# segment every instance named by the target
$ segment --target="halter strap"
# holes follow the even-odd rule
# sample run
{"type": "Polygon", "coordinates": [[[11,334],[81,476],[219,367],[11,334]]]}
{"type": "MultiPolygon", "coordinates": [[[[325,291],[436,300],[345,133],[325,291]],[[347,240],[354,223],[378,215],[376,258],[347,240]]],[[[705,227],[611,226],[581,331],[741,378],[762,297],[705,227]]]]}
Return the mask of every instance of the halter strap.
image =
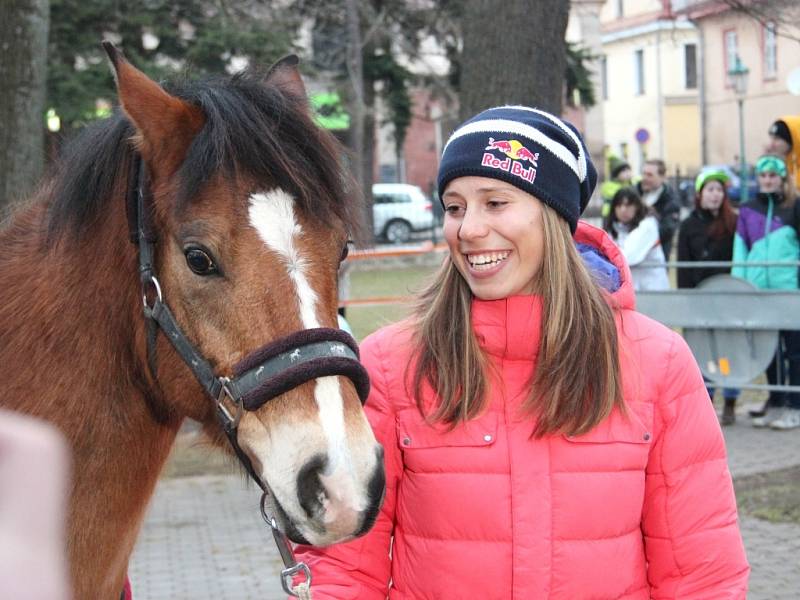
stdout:
{"type": "Polygon", "coordinates": [[[300,572],[306,574],[306,586],[310,584],[310,571],[304,563],[297,563],[287,538],[279,529],[274,519],[265,514],[264,503],[270,488],[255,471],[249,458],[238,444],[238,425],[243,411],[256,411],[268,401],[305,382],[324,376],[346,376],[353,382],[362,404],[366,401],[369,390],[369,379],[365,369],[358,360],[358,349],[355,340],[347,333],[338,329],[320,328],[300,330],[265,345],[250,354],[234,367],[234,378],[216,375],[212,366],[185,335],[163,298],[154,263],[157,238],[152,220],[152,197],[146,169],[140,155],[136,154],[130,173],[126,210],[131,241],[138,246],[139,270],[145,317],[148,324],[148,362],[152,375],[156,380],[155,353],[157,331],[161,330],[198,381],[214,402],[218,419],[235,453],[250,476],[263,491],[261,505],[264,518],[270,526],[285,566],[282,572],[282,585],[289,595],[298,596],[299,586],[292,587],[291,577],[300,572]]]}

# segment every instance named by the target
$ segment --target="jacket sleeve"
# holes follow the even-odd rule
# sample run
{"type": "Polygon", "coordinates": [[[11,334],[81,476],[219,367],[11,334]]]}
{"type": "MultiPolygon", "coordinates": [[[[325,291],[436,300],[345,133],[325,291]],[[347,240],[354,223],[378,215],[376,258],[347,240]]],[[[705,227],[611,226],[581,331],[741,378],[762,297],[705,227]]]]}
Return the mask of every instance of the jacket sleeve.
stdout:
{"type": "Polygon", "coordinates": [[[307,563],[312,573],[311,589],[314,600],[384,600],[388,593],[391,567],[389,551],[393,531],[397,489],[402,470],[402,462],[396,438],[395,412],[390,400],[385,372],[387,357],[381,356],[377,335],[364,340],[360,347],[360,358],[370,375],[371,389],[364,409],[378,442],[383,446],[386,475],[386,491],[382,507],[373,528],[365,535],[355,540],[323,548],[300,546],[296,548],[297,559],[307,563]]]}
{"type": "MultiPolygon", "coordinates": [[[[748,256],[750,249],[750,241],[747,234],[747,227],[740,213],[737,223],[737,228],[734,237],[732,260],[735,263],[739,262],[743,263],[747,261],[748,256]]],[[[746,279],[746,274],[747,268],[743,265],[732,267],[731,272],[732,276],[746,279]]]]}
{"type": "MultiPolygon", "coordinates": [[[[689,221],[687,220],[680,226],[678,237],[678,262],[689,262],[695,260],[693,256],[690,241],[691,234],[689,221]]],[[[694,276],[695,269],[683,267],[677,268],[677,284],[678,288],[695,288],[697,283],[694,276]]]]}
{"type": "Polygon", "coordinates": [[[626,260],[630,266],[634,266],[642,262],[647,256],[650,251],[659,241],[658,224],[654,217],[647,217],[639,223],[638,227],[629,233],[625,240],[621,249],[626,260]]]}
{"type": "Polygon", "coordinates": [[[699,370],[687,345],[677,334],[673,334],[673,342],[656,401],[654,438],[646,473],[645,499],[642,524],[652,598],[694,600],[713,598],[720,600],[745,599],[749,569],[739,528],[735,498],[722,433],[699,370]]]}
{"type": "Polygon", "coordinates": [[[676,199],[670,187],[664,186],[663,201],[659,209],[659,237],[663,244],[669,244],[672,240],[680,222],[680,205],[676,199]]]}

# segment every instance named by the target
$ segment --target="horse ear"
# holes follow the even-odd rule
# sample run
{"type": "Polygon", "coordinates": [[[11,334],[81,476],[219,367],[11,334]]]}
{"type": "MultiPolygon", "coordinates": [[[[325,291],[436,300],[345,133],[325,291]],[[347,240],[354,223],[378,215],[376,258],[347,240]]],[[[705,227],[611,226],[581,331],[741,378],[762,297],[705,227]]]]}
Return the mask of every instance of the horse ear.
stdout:
{"type": "Polygon", "coordinates": [[[153,164],[159,164],[167,168],[174,169],[180,164],[191,141],[204,125],[206,119],[201,109],[169,94],[156,83],[128,62],[122,53],[111,42],[105,41],[101,44],[107,53],[112,66],[121,106],[132,122],[138,132],[137,146],[143,157],[153,164]]]}
{"type": "Polygon", "coordinates": [[[305,86],[303,82],[298,67],[299,63],[299,59],[296,55],[292,54],[280,59],[270,67],[265,78],[265,83],[275,86],[299,100],[307,103],[307,96],[305,86]]]}

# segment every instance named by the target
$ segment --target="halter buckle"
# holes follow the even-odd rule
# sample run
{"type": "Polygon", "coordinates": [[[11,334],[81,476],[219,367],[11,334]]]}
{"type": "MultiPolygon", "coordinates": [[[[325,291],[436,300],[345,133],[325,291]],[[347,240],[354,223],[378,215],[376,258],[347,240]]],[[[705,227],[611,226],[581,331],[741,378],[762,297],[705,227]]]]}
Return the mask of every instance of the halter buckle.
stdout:
{"type": "Polygon", "coordinates": [[[292,597],[301,598],[309,597],[308,595],[311,583],[311,571],[305,563],[301,562],[286,568],[281,571],[281,582],[284,591],[292,597]],[[295,585],[293,582],[294,577],[299,573],[303,573],[304,579],[295,585]]]}
{"type": "Polygon", "coordinates": [[[233,395],[228,385],[231,380],[227,377],[220,377],[219,381],[221,385],[220,391],[216,400],[216,407],[218,412],[221,416],[225,423],[226,428],[235,429],[238,427],[243,411],[243,402],[241,398],[237,400],[233,395]],[[226,403],[231,404],[234,410],[233,412],[226,406],[226,403]]]}

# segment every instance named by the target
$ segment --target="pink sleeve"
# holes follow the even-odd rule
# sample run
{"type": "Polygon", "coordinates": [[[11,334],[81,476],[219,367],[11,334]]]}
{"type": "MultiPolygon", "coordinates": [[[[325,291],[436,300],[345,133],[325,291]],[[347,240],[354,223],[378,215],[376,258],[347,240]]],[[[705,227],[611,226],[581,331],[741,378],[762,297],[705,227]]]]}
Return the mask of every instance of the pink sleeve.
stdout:
{"type": "Polygon", "coordinates": [[[722,433],[699,370],[689,349],[682,338],[675,334],[668,366],[662,379],[655,410],[654,441],[647,469],[645,499],[642,524],[653,599],[681,598],[687,600],[704,598],[727,599],[745,599],[749,569],[739,528],[735,498],[722,433]]]}
{"type": "Polygon", "coordinates": [[[395,413],[388,394],[384,357],[380,354],[378,335],[367,338],[360,347],[361,360],[370,375],[371,387],[365,410],[377,440],[383,446],[386,475],[386,493],[382,507],[375,524],[369,533],[355,540],[323,548],[300,546],[296,548],[297,559],[307,562],[312,572],[312,591],[314,600],[384,600],[387,596],[391,570],[389,551],[393,531],[397,486],[402,473],[402,463],[396,437],[395,413]]]}

